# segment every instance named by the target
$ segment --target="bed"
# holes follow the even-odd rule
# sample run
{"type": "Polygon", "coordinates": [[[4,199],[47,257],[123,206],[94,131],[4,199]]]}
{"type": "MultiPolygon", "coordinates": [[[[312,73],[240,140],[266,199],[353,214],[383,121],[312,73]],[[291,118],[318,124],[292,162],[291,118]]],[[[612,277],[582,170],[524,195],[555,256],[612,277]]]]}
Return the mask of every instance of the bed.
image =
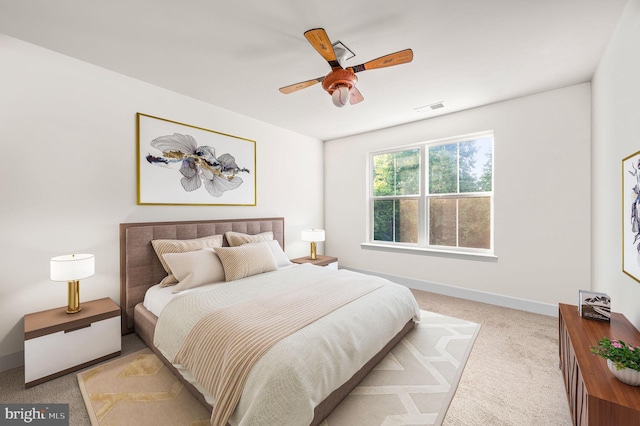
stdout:
{"type": "MultiPolygon", "coordinates": [[[[179,341],[178,346],[185,347],[190,335],[173,326],[180,321],[180,312],[184,313],[185,322],[194,322],[199,318],[192,307],[195,302],[209,298],[218,300],[220,293],[244,300],[246,294],[258,294],[263,298],[281,299],[265,293],[266,283],[274,282],[273,287],[288,293],[289,285],[295,285],[302,275],[319,281],[308,286],[316,287],[341,285],[345,291],[331,291],[330,295],[355,292],[359,285],[363,286],[362,294],[354,293],[352,301],[342,301],[329,313],[319,314],[321,318],[282,339],[259,359],[249,374],[233,415],[224,418],[227,425],[248,425],[267,422],[263,408],[259,408],[261,399],[271,404],[277,395],[267,395],[275,379],[263,379],[264,374],[255,372],[278,371],[279,366],[270,364],[291,353],[297,353],[290,348],[311,347],[306,343],[301,346],[296,341],[298,334],[313,341],[320,341],[332,351],[344,354],[334,360],[318,350],[312,350],[303,356],[309,357],[318,356],[313,369],[321,372],[322,377],[300,404],[294,401],[297,390],[293,389],[291,398],[281,402],[286,407],[288,403],[300,405],[305,424],[318,425],[405,335],[419,318],[419,310],[417,304],[407,289],[381,279],[343,270],[337,271],[309,265],[292,265],[276,256],[284,254],[284,217],[257,219],[134,223],[120,224],[122,334],[134,332],[160,357],[167,366],[201,402],[211,410],[215,399],[183,363],[172,364],[164,355],[171,353],[172,340],[179,341]],[[230,233],[249,236],[269,235],[273,241],[243,246],[260,246],[261,251],[268,244],[278,264],[276,269],[230,282],[200,287],[177,293],[175,299],[155,307],[146,300],[152,294],[167,290],[158,288],[158,283],[167,279],[167,273],[151,242],[205,239],[230,233]],[[344,336],[353,335],[354,342],[347,342],[345,347],[334,339],[344,331],[344,336]],[[362,333],[365,329],[377,321],[384,321],[375,326],[377,333],[362,333]],[[361,341],[359,335],[375,335],[375,341],[361,341]],[[396,298],[400,307],[386,308],[396,298]],[[319,333],[320,337],[312,337],[310,333],[319,333]]],[[[303,364],[303,360],[293,359],[286,362],[281,374],[299,374],[290,372],[297,363],[303,364]]],[[[232,252],[226,237],[221,239],[220,259],[225,250],[232,252]]],[[[286,420],[278,421],[269,424],[285,424],[286,420]]],[[[296,411],[290,406],[283,411],[296,411]]]]}

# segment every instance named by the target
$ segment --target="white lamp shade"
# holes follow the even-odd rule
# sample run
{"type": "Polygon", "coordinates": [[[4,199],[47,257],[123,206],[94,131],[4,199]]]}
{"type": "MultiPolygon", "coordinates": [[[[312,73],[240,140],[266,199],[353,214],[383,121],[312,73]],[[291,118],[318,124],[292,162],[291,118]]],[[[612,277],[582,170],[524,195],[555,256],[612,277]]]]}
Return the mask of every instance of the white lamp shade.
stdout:
{"type": "Polygon", "coordinates": [[[52,281],[69,281],[80,280],[94,275],[95,271],[95,259],[93,254],[74,254],[70,255],[64,255],[51,258],[50,265],[50,277],[52,281]]]}
{"type": "Polygon", "coordinates": [[[307,230],[302,230],[302,237],[301,237],[303,241],[314,242],[325,241],[325,231],[321,229],[305,229],[307,230]]]}

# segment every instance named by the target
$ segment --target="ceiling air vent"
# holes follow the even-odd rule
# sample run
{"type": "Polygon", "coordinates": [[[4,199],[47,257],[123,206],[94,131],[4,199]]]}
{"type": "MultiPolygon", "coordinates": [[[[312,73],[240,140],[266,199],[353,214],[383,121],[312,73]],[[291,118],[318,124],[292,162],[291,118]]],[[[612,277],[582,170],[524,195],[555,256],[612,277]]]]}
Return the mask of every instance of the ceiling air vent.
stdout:
{"type": "Polygon", "coordinates": [[[413,110],[417,113],[423,113],[442,108],[444,108],[444,104],[442,100],[438,102],[434,103],[415,108],[413,110]]]}

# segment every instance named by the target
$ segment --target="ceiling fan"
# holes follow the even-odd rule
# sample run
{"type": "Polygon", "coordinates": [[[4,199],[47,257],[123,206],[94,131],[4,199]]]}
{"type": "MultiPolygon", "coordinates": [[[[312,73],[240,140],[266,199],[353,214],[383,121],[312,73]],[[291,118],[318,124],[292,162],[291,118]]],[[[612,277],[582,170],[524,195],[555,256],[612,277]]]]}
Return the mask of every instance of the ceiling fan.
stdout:
{"type": "Polygon", "coordinates": [[[407,49],[383,56],[365,63],[351,67],[343,68],[330,40],[324,29],[318,28],[305,31],[304,36],[321,56],[326,60],[331,68],[330,72],[325,76],[301,82],[280,88],[280,92],[286,95],[322,82],[323,89],[332,95],[332,100],[335,106],[342,107],[348,103],[352,105],[361,102],[364,98],[356,86],[358,80],[356,73],[367,70],[387,67],[411,62],[413,58],[413,53],[411,49],[407,49]]]}

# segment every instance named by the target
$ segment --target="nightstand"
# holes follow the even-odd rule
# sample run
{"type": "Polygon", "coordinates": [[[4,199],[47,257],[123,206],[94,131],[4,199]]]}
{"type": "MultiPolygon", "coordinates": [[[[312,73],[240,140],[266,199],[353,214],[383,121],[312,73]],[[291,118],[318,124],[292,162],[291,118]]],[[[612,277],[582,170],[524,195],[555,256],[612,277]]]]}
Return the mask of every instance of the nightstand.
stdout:
{"type": "Polygon", "coordinates": [[[67,306],[25,315],[24,320],[25,343],[24,347],[25,369],[25,387],[30,387],[85,367],[119,355],[121,351],[120,314],[120,307],[109,298],[82,303],[80,312],[73,314],[66,314],[67,306]]]}
{"type": "Polygon", "coordinates": [[[289,261],[299,264],[310,263],[317,266],[323,266],[328,267],[332,269],[338,269],[338,258],[334,257],[317,255],[317,260],[312,260],[309,256],[292,259],[289,261]]]}

